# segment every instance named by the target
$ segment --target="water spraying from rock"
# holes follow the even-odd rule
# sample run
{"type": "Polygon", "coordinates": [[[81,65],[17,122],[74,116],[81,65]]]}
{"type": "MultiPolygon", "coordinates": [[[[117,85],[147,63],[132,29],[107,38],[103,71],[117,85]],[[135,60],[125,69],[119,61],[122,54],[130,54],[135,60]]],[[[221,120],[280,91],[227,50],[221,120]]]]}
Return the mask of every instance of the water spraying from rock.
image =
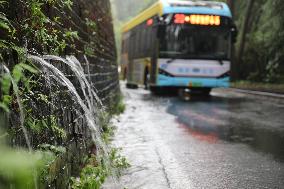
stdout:
{"type": "MultiPolygon", "coordinates": [[[[81,85],[82,90],[85,99],[82,99],[72,82],[64,75],[64,73],[41,57],[29,55],[28,58],[36,63],[38,63],[45,68],[46,73],[61,85],[67,87],[69,93],[74,100],[79,105],[83,112],[82,116],[83,115],[87,124],[87,125],[92,132],[91,133],[94,142],[98,151],[98,154],[106,158],[109,151],[103,141],[102,136],[101,138],[102,131],[96,119],[99,114],[101,110],[98,109],[98,105],[94,101],[92,96],[94,92],[91,88],[91,86],[87,80],[83,71],[78,65],[75,61],[69,61],[59,57],[51,57],[50,55],[48,59],[53,60],[61,61],[69,65],[72,70],[77,77],[81,85]],[[86,90],[88,93],[87,95],[86,90]],[[86,105],[85,103],[86,100],[86,105]]],[[[101,107],[103,107],[97,96],[98,95],[94,95],[96,99],[96,102],[100,103],[101,107]]],[[[70,57],[69,60],[73,60],[70,57]]]]}
{"type": "MultiPolygon", "coordinates": [[[[77,58],[73,56],[67,56],[67,58],[65,59],[57,56],[51,55],[46,55],[42,57],[44,60],[55,61],[59,61],[65,63],[72,71],[73,72],[80,83],[82,91],[84,94],[85,99],[88,100],[88,104],[89,108],[93,108],[95,104],[96,105],[99,105],[99,107],[97,107],[97,111],[103,110],[105,109],[99,97],[98,97],[96,88],[93,86],[91,86],[90,81],[86,77],[86,75],[83,68],[77,58]],[[95,97],[96,103],[94,100],[95,97]]],[[[88,77],[90,78],[90,73],[88,73],[88,77]]]]}

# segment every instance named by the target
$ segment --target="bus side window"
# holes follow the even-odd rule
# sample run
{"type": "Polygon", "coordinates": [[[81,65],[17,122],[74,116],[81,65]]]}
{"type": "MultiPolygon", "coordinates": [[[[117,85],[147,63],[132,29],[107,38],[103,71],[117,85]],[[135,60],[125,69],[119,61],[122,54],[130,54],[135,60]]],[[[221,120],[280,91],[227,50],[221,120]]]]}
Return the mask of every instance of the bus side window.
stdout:
{"type": "Polygon", "coordinates": [[[136,27],[136,38],[135,53],[135,58],[138,58],[140,54],[139,50],[140,52],[140,34],[139,27],[140,26],[136,27]]]}
{"type": "Polygon", "coordinates": [[[137,30],[138,34],[138,48],[137,52],[139,53],[137,55],[140,59],[142,56],[143,51],[142,46],[143,41],[142,38],[142,27],[141,23],[138,27],[138,32],[137,30]]]}
{"type": "Polygon", "coordinates": [[[144,27],[142,30],[142,35],[141,40],[142,38],[141,46],[142,56],[145,57],[147,56],[146,51],[147,50],[146,45],[146,31],[144,27]]]}
{"type": "Polygon", "coordinates": [[[130,46],[129,50],[131,59],[133,59],[135,56],[135,45],[136,41],[135,43],[136,35],[136,34],[134,31],[131,35],[130,40],[130,46]]]}
{"type": "Polygon", "coordinates": [[[147,46],[146,44],[147,48],[147,54],[150,54],[151,50],[150,48],[151,38],[151,30],[150,29],[152,28],[148,27],[147,30],[147,37],[146,42],[147,40],[147,46]]]}
{"type": "Polygon", "coordinates": [[[136,34],[135,43],[136,41],[135,46],[135,58],[137,58],[139,54],[139,50],[140,36],[139,38],[140,33],[138,27],[135,28],[136,32],[136,34]]]}
{"type": "Polygon", "coordinates": [[[126,38],[125,47],[125,53],[129,53],[129,37],[126,38]]]}
{"type": "Polygon", "coordinates": [[[125,41],[126,40],[122,39],[121,51],[122,55],[125,51],[125,41]]]}
{"type": "Polygon", "coordinates": [[[150,33],[149,38],[150,36],[149,49],[151,55],[154,49],[153,47],[154,45],[154,36],[155,38],[154,33],[154,28],[152,27],[150,27],[150,33]]]}
{"type": "Polygon", "coordinates": [[[132,35],[131,37],[132,33],[129,37],[129,52],[128,50],[130,59],[132,56],[132,52],[131,47],[133,46],[132,43],[132,35]]]}

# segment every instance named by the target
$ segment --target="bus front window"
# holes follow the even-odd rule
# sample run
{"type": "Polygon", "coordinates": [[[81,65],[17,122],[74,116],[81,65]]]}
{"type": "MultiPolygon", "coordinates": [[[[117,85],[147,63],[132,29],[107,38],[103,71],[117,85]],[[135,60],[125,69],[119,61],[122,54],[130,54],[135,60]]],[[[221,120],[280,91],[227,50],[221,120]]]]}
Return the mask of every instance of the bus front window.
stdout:
{"type": "Polygon", "coordinates": [[[159,36],[160,42],[160,58],[169,58],[192,59],[221,59],[226,60],[230,58],[230,44],[231,42],[229,29],[220,27],[181,25],[172,24],[163,28],[166,32],[161,32],[164,36],[159,36]]]}

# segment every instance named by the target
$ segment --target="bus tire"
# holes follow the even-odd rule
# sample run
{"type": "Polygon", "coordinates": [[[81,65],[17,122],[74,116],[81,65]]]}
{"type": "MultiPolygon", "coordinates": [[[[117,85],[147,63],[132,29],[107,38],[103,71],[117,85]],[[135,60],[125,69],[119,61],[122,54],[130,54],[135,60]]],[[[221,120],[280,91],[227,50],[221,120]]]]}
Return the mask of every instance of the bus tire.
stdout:
{"type": "Polygon", "coordinates": [[[209,88],[205,88],[201,90],[201,93],[202,95],[207,97],[210,96],[211,90],[213,89],[209,88]]]}
{"type": "Polygon", "coordinates": [[[126,83],[126,88],[131,89],[137,89],[139,87],[137,86],[139,85],[135,84],[126,83]]]}
{"type": "Polygon", "coordinates": [[[163,93],[162,88],[161,87],[151,86],[149,88],[152,94],[157,95],[162,95],[163,93]]]}

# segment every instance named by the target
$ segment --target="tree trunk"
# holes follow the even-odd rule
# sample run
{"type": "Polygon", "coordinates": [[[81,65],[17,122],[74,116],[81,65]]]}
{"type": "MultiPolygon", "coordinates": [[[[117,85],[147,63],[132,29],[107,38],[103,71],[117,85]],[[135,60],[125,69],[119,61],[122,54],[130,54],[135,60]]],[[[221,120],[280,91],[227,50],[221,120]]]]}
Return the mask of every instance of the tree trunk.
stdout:
{"type": "MultiPolygon", "coordinates": [[[[250,18],[251,12],[253,8],[253,6],[255,2],[255,0],[249,0],[248,5],[246,10],[244,19],[242,29],[241,27],[240,34],[240,40],[239,44],[238,51],[236,59],[237,60],[236,63],[238,63],[239,68],[242,68],[242,59],[244,51],[244,50],[246,43],[246,35],[248,31],[250,18]]],[[[243,69],[237,69],[240,71],[243,69]]],[[[238,73],[237,73],[238,75],[240,74],[238,73]]]]}

